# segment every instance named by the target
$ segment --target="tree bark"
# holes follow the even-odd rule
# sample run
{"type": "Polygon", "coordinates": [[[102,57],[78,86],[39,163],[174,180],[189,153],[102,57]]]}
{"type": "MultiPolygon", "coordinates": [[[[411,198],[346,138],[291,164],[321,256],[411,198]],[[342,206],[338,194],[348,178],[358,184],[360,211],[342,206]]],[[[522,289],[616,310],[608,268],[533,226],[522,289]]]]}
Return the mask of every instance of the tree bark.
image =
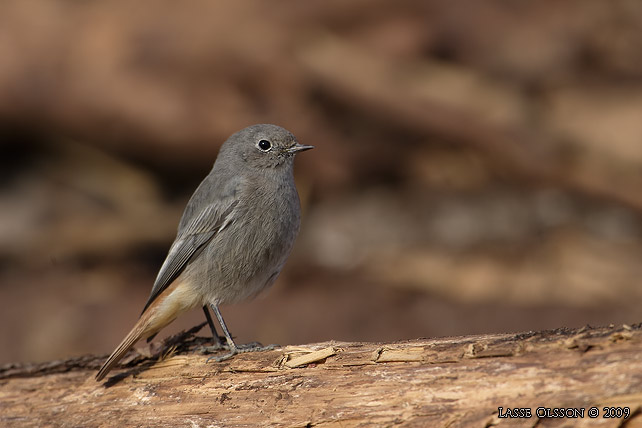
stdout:
{"type": "Polygon", "coordinates": [[[70,426],[241,427],[272,426],[304,427],[415,426],[420,427],[563,426],[642,427],[642,325],[618,327],[566,329],[550,331],[416,340],[394,343],[356,343],[328,342],[239,355],[222,363],[207,362],[207,357],[198,351],[208,340],[194,335],[200,326],[169,339],[163,344],[131,352],[121,366],[102,384],[93,379],[105,356],[91,356],[36,365],[16,364],[0,368],[0,426],[70,426]]]}

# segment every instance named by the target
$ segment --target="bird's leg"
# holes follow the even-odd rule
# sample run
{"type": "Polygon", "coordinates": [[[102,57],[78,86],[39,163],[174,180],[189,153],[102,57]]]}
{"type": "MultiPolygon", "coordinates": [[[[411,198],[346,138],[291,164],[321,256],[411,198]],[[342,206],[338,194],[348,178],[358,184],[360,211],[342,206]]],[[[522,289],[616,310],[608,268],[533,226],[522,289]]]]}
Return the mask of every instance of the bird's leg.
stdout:
{"type": "MultiPolygon", "coordinates": [[[[217,305],[210,304],[214,312],[223,331],[226,338],[227,344],[231,352],[225,356],[223,356],[227,359],[238,353],[238,348],[235,343],[229,331],[217,305]]],[[[217,359],[217,361],[222,361],[222,359],[217,359]]]]}
{"type": "Polygon", "coordinates": [[[215,314],[224,333],[230,352],[224,355],[217,357],[210,357],[207,361],[213,360],[220,362],[228,359],[239,353],[271,350],[277,347],[279,345],[272,345],[264,346],[258,342],[254,342],[237,346],[234,341],[229,331],[217,305],[211,304],[210,305],[215,314]]]}
{"type": "Polygon", "coordinates": [[[213,342],[211,346],[203,347],[200,351],[204,353],[209,353],[225,349],[229,349],[227,345],[222,341],[222,337],[218,335],[218,333],[207,306],[203,305],[203,310],[208,324],[212,333],[212,342],[213,342]]]}

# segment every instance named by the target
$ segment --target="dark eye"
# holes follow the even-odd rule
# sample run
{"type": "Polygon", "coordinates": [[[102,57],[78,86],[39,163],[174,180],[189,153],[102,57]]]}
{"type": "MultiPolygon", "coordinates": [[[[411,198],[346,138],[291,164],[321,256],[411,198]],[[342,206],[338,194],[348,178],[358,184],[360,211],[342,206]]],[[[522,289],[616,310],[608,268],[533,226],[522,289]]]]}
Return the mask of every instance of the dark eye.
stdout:
{"type": "Polygon", "coordinates": [[[263,139],[257,143],[258,148],[263,151],[267,152],[268,151],[272,148],[270,141],[263,139]]]}

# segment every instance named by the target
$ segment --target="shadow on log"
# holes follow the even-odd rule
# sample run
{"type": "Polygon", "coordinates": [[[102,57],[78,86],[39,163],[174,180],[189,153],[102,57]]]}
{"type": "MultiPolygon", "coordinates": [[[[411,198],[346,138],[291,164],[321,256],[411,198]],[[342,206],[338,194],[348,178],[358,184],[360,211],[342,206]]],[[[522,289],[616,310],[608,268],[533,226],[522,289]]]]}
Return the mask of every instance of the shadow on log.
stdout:
{"type": "Polygon", "coordinates": [[[106,356],[90,356],[41,364],[12,364],[0,368],[0,426],[122,426],[191,427],[286,426],[304,427],[411,426],[485,427],[496,426],[574,426],[642,427],[642,324],[632,326],[568,329],[512,334],[500,334],[416,340],[393,343],[358,343],[328,342],[239,355],[222,363],[210,362],[198,351],[209,339],[195,336],[202,325],[146,348],[130,352],[117,371],[103,383],[96,382],[93,377],[106,356]],[[552,409],[569,408],[586,413],[580,418],[538,418],[542,407],[552,409]],[[507,412],[517,408],[530,410],[531,418],[507,418],[507,412]],[[587,412],[595,407],[600,415],[592,419],[587,412]],[[606,418],[607,411],[616,417],[606,418]]]}

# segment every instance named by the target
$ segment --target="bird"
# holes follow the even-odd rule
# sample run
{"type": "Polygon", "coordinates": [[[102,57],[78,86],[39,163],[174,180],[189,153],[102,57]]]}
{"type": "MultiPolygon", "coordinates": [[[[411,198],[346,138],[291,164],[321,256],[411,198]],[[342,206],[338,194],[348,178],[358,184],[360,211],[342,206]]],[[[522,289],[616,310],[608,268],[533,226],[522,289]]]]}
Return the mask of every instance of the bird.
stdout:
{"type": "Polygon", "coordinates": [[[300,227],[300,203],[294,180],[293,167],[295,154],[314,147],[300,144],[291,132],[279,126],[270,124],[256,124],[243,129],[229,137],[222,145],[211,170],[194,192],[187,204],[178,226],[177,234],[157,275],[149,297],[137,322],[95,375],[99,382],[140,339],[153,337],[181,314],[193,308],[202,307],[213,334],[215,346],[223,346],[208,310],[208,306],[212,309],[223,331],[230,353],[220,359],[226,359],[240,352],[263,349],[260,344],[236,345],[219,310],[219,305],[239,302],[253,297],[273,284],[281,271],[291,251],[300,227]]]}

